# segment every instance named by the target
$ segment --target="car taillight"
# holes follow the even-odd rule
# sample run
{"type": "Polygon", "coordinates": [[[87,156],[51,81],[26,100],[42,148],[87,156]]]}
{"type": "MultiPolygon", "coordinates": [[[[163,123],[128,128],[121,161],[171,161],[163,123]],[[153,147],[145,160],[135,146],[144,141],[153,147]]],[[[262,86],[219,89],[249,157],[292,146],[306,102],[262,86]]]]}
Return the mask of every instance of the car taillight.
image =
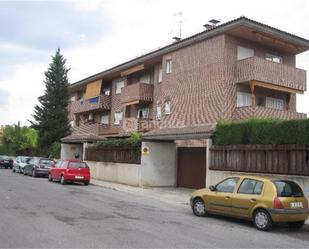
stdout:
{"type": "Polygon", "coordinates": [[[284,207],[281,201],[278,197],[275,197],[273,203],[273,207],[276,209],[283,209],[284,207]]]}

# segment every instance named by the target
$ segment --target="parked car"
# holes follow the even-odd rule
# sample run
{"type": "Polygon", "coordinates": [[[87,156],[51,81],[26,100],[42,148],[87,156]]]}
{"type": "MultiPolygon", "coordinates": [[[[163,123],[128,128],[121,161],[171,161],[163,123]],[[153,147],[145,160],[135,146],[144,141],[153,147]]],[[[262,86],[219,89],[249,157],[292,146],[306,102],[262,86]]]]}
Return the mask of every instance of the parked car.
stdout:
{"type": "Polygon", "coordinates": [[[24,175],[32,175],[33,177],[40,176],[47,176],[48,174],[48,170],[55,165],[55,161],[49,158],[35,157],[32,158],[32,159],[28,161],[28,162],[24,167],[23,171],[24,175]]]}
{"type": "Polygon", "coordinates": [[[12,170],[13,164],[13,160],[9,157],[5,155],[1,155],[0,158],[0,167],[3,167],[7,169],[7,168],[11,168],[12,170]]]}
{"type": "Polygon", "coordinates": [[[26,164],[27,166],[27,164],[31,158],[32,157],[22,156],[18,156],[13,164],[13,166],[12,171],[14,172],[23,173],[23,169],[26,164]]]}
{"type": "Polygon", "coordinates": [[[268,230],[272,227],[273,223],[288,223],[290,227],[297,228],[301,228],[304,224],[309,215],[308,201],[304,196],[302,189],[298,184],[292,181],[275,179],[264,177],[240,176],[238,177],[232,177],[225,179],[214,186],[210,186],[209,189],[204,188],[193,192],[190,201],[193,212],[196,216],[205,216],[208,214],[216,214],[236,217],[238,218],[252,220],[256,228],[260,230],[268,230]]]}
{"type": "Polygon", "coordinates": [[[85,184],[86,185],[88,185],[90,181],[90,170],[87,164],[84,162],[80,160],[64,160],[62,161],[58,161],[55,165],[55,167],[49,169],[48,176],[48,180],[51,181],[58,181],[62,184],[68,183],[71,182],[81,182],[85,184]]]}

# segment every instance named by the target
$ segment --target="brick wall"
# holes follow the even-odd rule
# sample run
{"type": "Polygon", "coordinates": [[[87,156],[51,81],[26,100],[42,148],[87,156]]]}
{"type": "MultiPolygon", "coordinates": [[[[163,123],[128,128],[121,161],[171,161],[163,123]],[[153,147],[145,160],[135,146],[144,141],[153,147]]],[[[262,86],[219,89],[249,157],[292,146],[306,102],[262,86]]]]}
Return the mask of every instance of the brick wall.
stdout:
{"type": "MultiPolygon", "coordinates": [[[[262,58],[266,53],[274,53],[276,52],[257,44],[239,39],[228,35],[221,35],[205,40],[163,56],[162,61],[149,66],[145,71],[151,75],[151,81],[153,84],[153,101],[148,104],[133,105],[126,108],[130,117],[137,117],[137,112],[140,107],[149,107],[149,118],[153,120],[156,116],[156,109],[157,105],[161,105],[162,117],[158,124],[162,127],[178,127],[200,125],[204,125],[222,120],[230,120],[241,119],[250,117],[250,114],[263,117],[272,115],[287,119],[304,116],[296,113],[296,95],[291,93],[289,105],[289,112],[281,112],[270,110],[258,109],[252,109],[241,110],[236,107],[236,97],[237,85],[235,81],[237,50],[237,45],[248,47],[255,49],[255,56],[262,58]],[[164,106],[167,101],[171,101],[171,114],[164,114],[164,106]],[[172,59],[172,73],[166,73],[166,61],[172,59]],[[161,64],[163,69],[163,82],[158,83],[158,75],[161,64]]],[[[110,127],[114,126],[114,113],[121,111],[125,112],[125,108],[121,104],[121,94],[115,94],[116,88],[116,79],[112,81],[111,96],[110,127]]],[[[281,53],[283,60],[283,67],[295,67],[295,56],[287,53],[281,53]]],[[[138,82],[140,76],[145,72],[137,72],[125,78],[125,85],[138,82]]],[[[287,99],[287,94],[274,93],[282,98],[287,99]]],[[[259,89],[256,94],[266,94],[266,93],[259,89]]],[[[114,127],[119,127],[122,129],[121,125],[114,127]]]]}

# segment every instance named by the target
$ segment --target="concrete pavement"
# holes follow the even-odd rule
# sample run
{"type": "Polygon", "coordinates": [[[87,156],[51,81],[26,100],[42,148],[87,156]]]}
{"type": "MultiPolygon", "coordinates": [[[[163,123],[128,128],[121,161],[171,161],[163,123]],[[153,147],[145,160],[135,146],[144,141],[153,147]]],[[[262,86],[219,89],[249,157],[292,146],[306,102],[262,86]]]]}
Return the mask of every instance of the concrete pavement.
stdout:
{"type": "Polygon", "coordinates": [[[193,215],[188,205],[163,200],[135,192],[119,191],[94,185],[86,186],[77,184],[64,186],[57,183],[50,183],[44,178],[34,178],[13,173],[9,170],[2,169],[0,173],[0,248],[80,248],[98,247],[137,248],[208,248],[309,248],[309,227],[307,226],[299,232],[292,231],[285,227],[274,228],[271,232],[261,232],[256,230],[251,223],[237,220],[217,217],[199,218],[193,215]]]}

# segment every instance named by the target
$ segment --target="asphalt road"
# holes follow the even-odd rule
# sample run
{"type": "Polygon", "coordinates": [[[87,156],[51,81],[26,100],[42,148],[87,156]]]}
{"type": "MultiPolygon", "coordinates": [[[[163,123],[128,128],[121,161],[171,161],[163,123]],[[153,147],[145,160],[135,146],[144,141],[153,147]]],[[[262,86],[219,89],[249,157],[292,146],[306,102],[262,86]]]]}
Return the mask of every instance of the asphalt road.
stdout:
{"type": "Polygon", "coordinates": [[[0,169],[0,248],[35,248],[60,247],[73,248],[96,247],[157,248],[193,248],[204,247],[233,248],[309,248],[309,225],[300,231],[292,231],[285,227],[277,227],[270,232],[261,232],[256,230],[251,223],[237,220],[217,217],[202,218],[194,217],[188,205],[173,204],[157,200],[151,197],[117,191],[92,185],[87,186],[79,185],[67,185],[63,186],[57,183],[50,183],[44,178],[34,178],[13,173],[9,170],[0,169]]]}

